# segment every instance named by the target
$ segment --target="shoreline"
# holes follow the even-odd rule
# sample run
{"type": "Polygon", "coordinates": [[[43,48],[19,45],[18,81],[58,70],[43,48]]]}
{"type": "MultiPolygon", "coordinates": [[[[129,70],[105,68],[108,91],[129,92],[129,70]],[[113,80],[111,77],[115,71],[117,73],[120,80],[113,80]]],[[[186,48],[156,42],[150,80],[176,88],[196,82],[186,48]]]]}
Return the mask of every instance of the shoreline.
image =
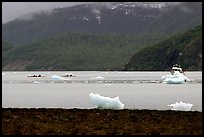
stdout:
{"type": "Polygon", "coordinates": [[[131,109],[114,110],[108,109],[82,109],[74,108],[70,109],[54,108],[2,108],[2,135],[202,135],[202,112],[198,111],[183,111],[161,110],[151,110],[143,109],[145,110],[131,109]]]}

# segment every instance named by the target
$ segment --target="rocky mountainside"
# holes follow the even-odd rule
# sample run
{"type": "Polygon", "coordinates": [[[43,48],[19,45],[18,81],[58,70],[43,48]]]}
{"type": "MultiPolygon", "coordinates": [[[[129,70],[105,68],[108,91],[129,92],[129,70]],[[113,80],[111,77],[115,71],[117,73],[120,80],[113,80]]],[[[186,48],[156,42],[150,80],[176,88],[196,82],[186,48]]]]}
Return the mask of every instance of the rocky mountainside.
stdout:
{"type": "Polygon", "coordinates": [[[119,2],[105,2],[101,3],[83,4],[66,8],[57,8],[50,12],[44,12],[22,16],[15,20],[2,25],[2,70],[120,70],[123,66],[129,62],[124,68],[128,70],[160,70],[168,69],[178,58],[178,51],[181,52],[181,47],[185,49],[185,53],[180,60],[189,70],[200,70],[202,67],[202,54],[197,51],[202,51],[202,40],[190,36],[190,42],[187,47],[180,45],[185,45],[182,38],[177,40],[172,40],[178,42],[167,41],[159,47],[153,48],[145,48],[161,41],[169,37],[193,28],[198,25],[202,24],[202,2],[119,2]],[[144,48],[149,51],[137,53],[144,48]],[[196,51],[193,57],[190,51],[196,51]],[[139,67],[135,65],[135,60],[139,64],[139,67]],[[149,59],[146,55],[152,55],[149,59]],[[160,59],[155,60],[159,55],[160,59]],[[133,56],[136,52],[137,55],[133,56]]]}
{"type": "Polygon", "coordinates": [[[15,20],[2,25],[2,36],[3,40],[9,42],[15,46],[20,46],[28,44],[51,36],[55,36],[62,33],[77,32],[104,33],[153,33],[158,32],[165,35],[171,35],[180,32],[184,31],[202,23],[202,2],[97,2],[92,4],[83,4],[65,8],[57,8],[50,12],[43,12],[30,15],[26,15],[19,18],[15,20]]]}
{"type": "Polygon", "coordinates": [[[201,25],[191,30],[189,30],[184,33],[178,34],[168,39],[158,43],[152,46],[147,47],[141,50],[132,57],[128,63],[124,66],[123,70],[137,70],[141,71],[146,70],[158,70],[156,71],[170,70],[174,64],[180,64],[183,69],[185,70],[198,71],[202,71],[202,25],[201,25]]]}
{"type": "Polygon", "coordinates": [[[2,70],[65,70],[117,70],[128,61],[131,56],[140,49],[158,42],[166,37],[161,36],[158,34],[153,35],[123,34],[99,34],[77,33],[67,33],[69,34],[64,34],[50,38],[45,39],[32,43],[32,44],[15,47],[7,42],[2,42],[2,54],[3,52],[2,60],[2,70]]]}

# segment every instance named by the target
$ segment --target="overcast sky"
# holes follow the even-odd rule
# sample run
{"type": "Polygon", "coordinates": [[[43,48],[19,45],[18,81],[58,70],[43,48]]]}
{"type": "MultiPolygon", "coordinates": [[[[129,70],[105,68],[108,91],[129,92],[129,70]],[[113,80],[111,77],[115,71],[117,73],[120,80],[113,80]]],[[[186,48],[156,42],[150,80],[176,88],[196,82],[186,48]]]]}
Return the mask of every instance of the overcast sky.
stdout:
{"type": "Polygon", "coordinates": [[[2,23],[5,23],[14,19],[22,15],[39,11],[52,9],[55,8],[63,7],[67,7],[83,3],[86,3],[84,2],[2,2],[2,23]]]}

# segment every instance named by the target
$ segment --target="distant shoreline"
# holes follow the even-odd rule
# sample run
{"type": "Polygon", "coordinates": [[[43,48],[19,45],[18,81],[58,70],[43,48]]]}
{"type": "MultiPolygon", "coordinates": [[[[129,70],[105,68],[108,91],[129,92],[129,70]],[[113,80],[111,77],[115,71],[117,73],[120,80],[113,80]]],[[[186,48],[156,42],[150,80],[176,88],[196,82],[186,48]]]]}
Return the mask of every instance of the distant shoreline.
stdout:
{"type": "Polygon", "coordinates": [[[152,110],[124,109],[120,110],[100,109],[81,109],[75,108],[71,109],[51,108],[2,108],[2,135],[202,135],[202,112],[196,111],[183,111],[161,110],[152,110]]]}

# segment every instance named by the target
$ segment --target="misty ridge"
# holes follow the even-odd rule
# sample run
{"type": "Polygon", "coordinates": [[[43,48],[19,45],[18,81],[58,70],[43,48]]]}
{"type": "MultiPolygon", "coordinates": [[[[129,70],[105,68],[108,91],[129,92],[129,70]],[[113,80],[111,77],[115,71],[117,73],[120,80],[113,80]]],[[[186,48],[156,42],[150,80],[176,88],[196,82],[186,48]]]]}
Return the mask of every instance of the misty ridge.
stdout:
{"type": "MultiPolygon", "coordinates": [[[[70,7],[76,5],[85,4],[89,4],[90,8],[92,6],[93,9],[99,9],[100,7],[113,8],[117,7],[118,6],[114,4],[114,2],[40,2],[41,3],[35,2],[28,2],[30,3],[25,2],[17,3],[15,4],[3,2],[2,5],[2,17],[3,23],[5,23],[14,19],[24,19],[26,20],[31,19],[37,14],[47,14],[52,13],[53,9],[70,7]],[[14,12],[7,14],[11,9],[14,11],[14,12]]],[[[158,6],[167,4],[172,5],[177,5],[181,2],[173,2],[169,3],[165,2],[159,2],[159,5],[158,2],[126,2],[131,4],[133,3],[138,6],[146,8],[149,7],[158,7],[158,6]]],[[[115,3],[119,3],[117,2],[115,2],[115,3]]]]}
{"type": "MultiPolygon", "coordinates": [[[[64,7],[60,6],[52,10],[42,11],[31,14],[24,15],[14,20],[4,24],[2,24],[2,43],[4,51],[2,58],[3,64],[2,69],[5,70],[122,70],[126,64],[128,64],[132,56],[145,48],[156,44],[177,35],[193,29],[200,24],[202,29],[202,2],[97,2],[95,3],[89,3],[68,7],[64,7]]],[[[160,69],[168,69],[171,62],[164,66],[160,69]]],[[[194,63],[193,70],[198,69],[194,63]]],[[[173,62],[171,63],[176,63],[176,58],[173,62]]],[[[162,64],[161,60],[158,64],[162,64]]]]}

